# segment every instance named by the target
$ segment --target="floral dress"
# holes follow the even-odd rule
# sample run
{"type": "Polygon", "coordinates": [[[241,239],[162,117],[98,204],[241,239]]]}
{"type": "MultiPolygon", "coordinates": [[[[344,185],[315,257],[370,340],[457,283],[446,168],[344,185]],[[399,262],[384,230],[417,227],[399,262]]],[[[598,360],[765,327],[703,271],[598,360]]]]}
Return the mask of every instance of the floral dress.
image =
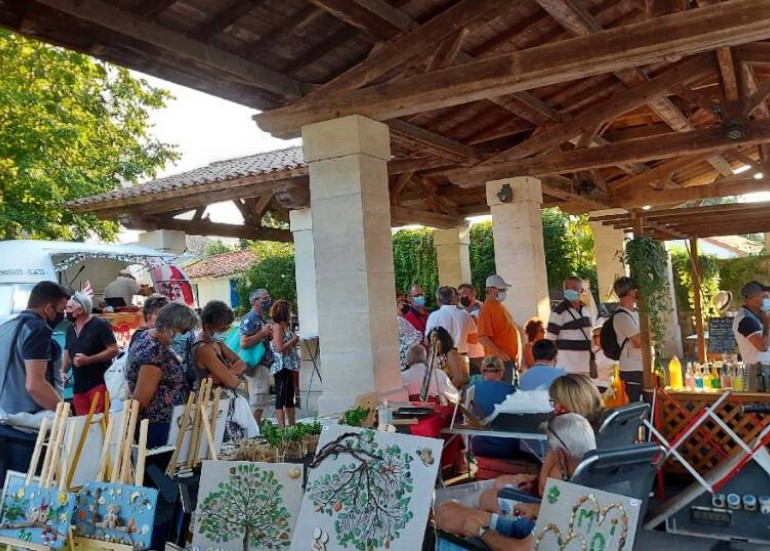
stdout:
{"type": "Polygon", "coordinates": [[[154,365],[163,372],[160,380],[149,404],[140,414],[140,419],[148,419],[151,423],[171,423],[174,406],[185,404],[189,390],[184,372],[181,363],[172,351],[151,335],[149,331],[144,331],[136,337],[128,352],[126,367],[126,378],[132,395],[135,391],[141,365],[154,365]]]}
{"type": "MultiPolygon", "coordinates": [[[[294,371],[299,371],[300,367],[300,359],[296,347],[292,347],[284,352],[278,352],[275,348],[274,342],[270,340],[270,347],[273,354],[273,362],[270,367],[270,374],[275,375],[283,369],[294,371]]],[[[283,344],[287,343],[293,338],[295,334],[292,330],[284,329],[283,344]]]]}
{"type": "Polygon", "coordinates": [[[423,336],[411,323],[401,316],[397,316],[399,348],[399,352],[401,367],[401,371],[405,371],[408,367],[406,359],[407,352],[411,346],[417,343],[421,343],[423,339],[423,336]]]}

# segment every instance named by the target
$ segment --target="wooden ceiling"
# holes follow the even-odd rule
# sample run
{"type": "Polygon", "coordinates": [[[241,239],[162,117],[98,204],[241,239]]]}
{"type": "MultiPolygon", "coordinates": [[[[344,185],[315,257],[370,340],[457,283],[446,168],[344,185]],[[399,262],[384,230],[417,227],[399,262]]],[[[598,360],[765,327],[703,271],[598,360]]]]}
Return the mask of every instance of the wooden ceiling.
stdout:
{"type": "MultiPolygon", "coordinates": [[[[45,0],[0,0],[0,26],[219,96],[265,112],[255,117],[258,126],[278,136],[296,136],[303,124],[355,113],[385,121],[391,128],[394,155],[415,170],[391,171],[391,202],[412,222],[438,219],[446,225],[464,216],[487,212],[483,182],[501,177],[531,175],[543,178],[546,205],[558,205],[570,212],[688,203],[702,199],[770,189],[770,0],[517,0],[45,0]],[[732,172],[745,164],[752,169],[739,175],[732,172]],[[768,179],[754,179],[756,172],[768,173],[768,179]]],[[[104,217],[133,213],[128,205],[100,211],[104,217]]],[[[299,205],[295,202],[270,204],[271,209],[299,205]]],[[[189,209],[208,204],[203,194],[189,209]]],[[[239,199],[245,188],[238,186],[230,199],[239,199]]]]}

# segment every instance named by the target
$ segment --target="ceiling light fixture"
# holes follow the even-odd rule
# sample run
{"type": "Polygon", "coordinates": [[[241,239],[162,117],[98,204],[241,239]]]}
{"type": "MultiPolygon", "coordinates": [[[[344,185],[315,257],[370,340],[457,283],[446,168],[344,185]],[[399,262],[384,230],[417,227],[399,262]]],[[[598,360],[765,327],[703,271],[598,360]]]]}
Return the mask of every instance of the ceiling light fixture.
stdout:
{"type": "Polygon", "coordinates": [[[762,172],[758,172],[753,175],[754,179],[758,180],[763,179],[764,176],[762,172]]]}

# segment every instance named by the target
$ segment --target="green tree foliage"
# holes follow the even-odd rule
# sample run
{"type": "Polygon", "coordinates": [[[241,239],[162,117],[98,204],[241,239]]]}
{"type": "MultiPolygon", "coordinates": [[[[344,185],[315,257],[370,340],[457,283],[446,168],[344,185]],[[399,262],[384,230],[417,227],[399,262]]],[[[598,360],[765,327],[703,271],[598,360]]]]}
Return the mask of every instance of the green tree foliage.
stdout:
{"type": "MultiPolygon", "coordinates": [[[[679,311],[685,311],[694,312],[694,294],[690,258],[687,250],[679,249],[671,251],[672,266],[674,273],[674,283],[676,300],[679,311]]],[[[712,255],[699,255],[699,273],[701,284],[701,306],[703,314],[705,320],[718,316],[718,312],[712,304],[713,297],[720,289],[720,272],[718,259],[712,255]]]]}
{"type": "Polygon", "coordinates": [[[731,291],[733,295],[734,306],[740,303],[741,299],[740,291],[744,284],[753,280],[758,280],[762,282],[766,282],[770,271],[770,257],[762,255],[718,260],[720,287],[723,290],[731,291]]]}
{"type": "Polygon", "coordinates": [[[433,239],[433,230],[428,228],[400,230],[393,235],[393,249],[396,289],[401,291],[408,292],[410,286],[414,283],[419,284],[423,289],[429,302],[433,299],[438,283],[438,272],[437,257],[433,239]]]}
{"type": "Polygon", "coordinates": [[[218,239],[211,241],[207,241],[203,253],[204,257],[212,256],[225,253],[236,251],[236,247],[230,246],[218,239]]]}
{"type": "Polygon", "coordinates": [[[492,226],[491,221],[485,221],[474,225],[470,229],[470,235],[469,254],[471,267],[472,281],[477,290],[480,299],[484,301],[485,295],[485,281],[488,276],[496,272],[492,226]]]}
{"type": "Polygon", "coordinates": [[[170,96],[167,92],[149,86],[146,81],[134,78],[124,69],[107,65],[89,57],[0,30],[0,194],[0,239],[12,239],[24,236],[46,239],[82,239],[92,231],[103,238],[113,238],[117,231],[117,222],[98,220],[94,215],[77,215],[62,207],[66,201],[111,190],[155,175],[157,170],[179,156],[169,145],[159,142],[151,135],[150,112],[163,107],[170,96]]]}
{"type": "Polygon", "coordinates": [[[638,285],[642,300],[640,306],[640,310],[649,316],[652,339],[655,345],[662,344],[665,334],[664,317],[671,309],[668,279],[668,256],[662,244],[645,235],[630,240],[626,246],[624,261],[629,267],[630,275],[638,285]]]}
{"type": "Polygon", "coordinates": [[[260,242],[254,242],[251,247],[257,256],[258,260],[238,282],[236,287],[240,300],[240,304],[248,308],[248,295],[251,290],[259,288],[264,288],[268,290],[274,300],[281,299],[286,299],[292,304],[294,313],[296,313],[296,286],[294,248],[293,243],[260,242]]]}
{"type": "Polygon", "coordinates": [[[594,246],[593,235],[586,216],[571,216],[563,213],[557,207],[542,210],[542,219],[547,272],[549,289],[561,289],[565,278],[572,275],[591,280],[592,289],[596,290],[598,286],[594,258],[594,246]]]}

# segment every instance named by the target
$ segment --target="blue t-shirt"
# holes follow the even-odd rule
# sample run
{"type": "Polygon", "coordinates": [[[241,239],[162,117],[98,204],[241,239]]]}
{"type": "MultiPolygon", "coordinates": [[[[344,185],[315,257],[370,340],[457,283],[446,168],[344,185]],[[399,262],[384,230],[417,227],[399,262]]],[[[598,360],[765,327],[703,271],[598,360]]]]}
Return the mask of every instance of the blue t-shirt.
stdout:
{"type": "Polygon", "coordinates": [[[521,376],[519,385],[521,390],[527,391],[534,390],[547,390],[554,380],[566,374],[565,370],[547,365],[541,364],[534,364],[521,376]]]}
{"type": "Polygon", "coordinates": [[[265,322],[263,316],[251,309],[242,319],[240,323],[239,330],[242,335],[249,336],[254,334],[261,330],[265,322]]]}

